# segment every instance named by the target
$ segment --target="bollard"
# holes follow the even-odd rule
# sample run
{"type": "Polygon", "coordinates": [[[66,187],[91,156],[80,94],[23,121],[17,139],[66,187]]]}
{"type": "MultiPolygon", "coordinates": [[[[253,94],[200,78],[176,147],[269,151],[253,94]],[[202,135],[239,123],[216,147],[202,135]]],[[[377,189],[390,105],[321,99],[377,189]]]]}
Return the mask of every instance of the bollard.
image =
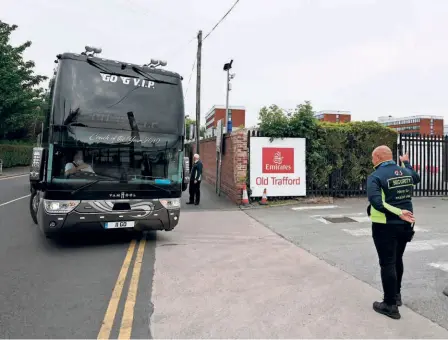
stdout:
{"type": "Polygon", "coordinates": [[[0,177],[2,175],[2,171],[3,163],[2,159],[0,159],[0,177]]]}
{"type": "Polygon", "coordinates": [[[443,294],[447,296],[448,296],[448,286],[444,289],[443,294]]]}

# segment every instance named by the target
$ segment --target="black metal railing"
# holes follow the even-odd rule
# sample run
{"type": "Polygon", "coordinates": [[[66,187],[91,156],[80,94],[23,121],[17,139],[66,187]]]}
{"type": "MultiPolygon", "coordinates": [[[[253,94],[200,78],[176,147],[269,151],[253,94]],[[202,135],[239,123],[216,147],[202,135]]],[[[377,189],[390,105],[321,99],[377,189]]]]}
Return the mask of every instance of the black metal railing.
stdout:
{"type": "Polygon", "coordinates": [[[444,196],[448,195],[448,136],[441,135],[437,136],[421,135],[417,136],[413,135],[401,134],[398,139],[398,153],[401,155],[407,153],[409,154],[410,162],[416,171],[420,174],[421,182],[414,187],[414,196],[444,196]]]}

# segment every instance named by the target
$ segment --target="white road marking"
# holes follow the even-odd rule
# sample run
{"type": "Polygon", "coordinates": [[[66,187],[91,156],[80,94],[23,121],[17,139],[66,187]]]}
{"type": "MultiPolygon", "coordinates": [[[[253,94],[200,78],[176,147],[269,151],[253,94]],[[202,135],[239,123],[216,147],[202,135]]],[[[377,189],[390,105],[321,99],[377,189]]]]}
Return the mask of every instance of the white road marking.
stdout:
{"type": "MultiPolygon", "coordinates": [[[[364,236],[371,236],[372,234],[371,228],[359,228],[357,229],[342,229],[342,231],[343,231],[357,237],[364,236]]],[[[414,227],[415,232],[428,232],[428,230],[422,228],[414,227]]],[[[423,248],[422,250],[428,249],[432,249],[433,248],[427,248],[432,246],[430,245],[417,245],[416,248],[422,247],[423,248]]],[[[422,241],[417,241],[420,242],[422,241]]]]}
{"type": "Polygon", "coordinates": [[[371,236],[372,233],[371,228],[362,228],[358,229],[341,229],[345,232],[357,237],[364,236],[371,236]]]}
{"type": "Polygon", "coordinates": [[[31,196],[31,194],[28,194],[28,195],[14,199],[10,201],[3,203],[0,204],[0,208],[1,207],[6,205],[17,201],[31,196]]]}
{"type": "Polygon", "coordinates": [[[335,205],[329,205],[325,206],[323,205],[321,206],[312,206],[294,207],[290,209],[295,210],[311,210],[328,209],[333,209],[339,207],[335,205]]]}
{"type": "Polygon", "coordinates": [[[448,262],[440,262],[436,263],[429,263],[428,265],[435,268],[448,272],[448,262]]]}
{"type": "Polygon", "coordinates": [[[356,213],[354,214],[333,214],[317,215],[313,215],[310,217],[315,218],[340,218],[347,217],[352,218],[352,216],[361,216],[365,214],[363,213],[356,213]]]}
{"type": "Polygon", "coordinates": [[[361,223],[370,222],[371,222],[370,217],[368,216],[363,216],[359,217],[353,216],[347,216],[349,217],[357,222],[361,223]]]}
{"type": "Polygon", "coordinates": [[[429,250],[433,250],[436,248],[441,247],[448,246],[448,242],[447,241],[433,240],[424,240],[420,241],[412,241],[407,245],[406,250],[407,251],[418,251],[429,250]]]}
{"type": "Polygon", "coordinates": [[[414,226],[414,231],[417,232],[429,232],[429,230],[427,229],[421,228],[417,226],[414,226]]]}
{"type": "Polygon", "coordinates": [[[21,175],[9,176],[4,178],[0,177],[0,181],[5,180],[7,180],[21,177],[28,176],[30,175],[28,174],[25,174],[21,175]]]}
{"type": "Polygon", "coordinates": [[[322,217],[312,217],[314,218],[318,221],[325,224],[332,224],[331,222],[327,220],[322,217]]]}

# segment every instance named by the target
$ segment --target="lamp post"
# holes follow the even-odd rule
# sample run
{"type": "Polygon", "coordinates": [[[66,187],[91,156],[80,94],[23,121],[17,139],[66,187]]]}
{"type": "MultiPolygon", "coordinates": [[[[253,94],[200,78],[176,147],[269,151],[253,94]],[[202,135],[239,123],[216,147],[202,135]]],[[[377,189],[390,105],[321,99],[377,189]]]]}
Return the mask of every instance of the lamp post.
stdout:
{"type": "Polygon", "coordinates": [[[226,105],[225,126],[225,133],[231,132],[232,130],[232,124],[231,120],[229,123],[229,92],[231,89],[230,85],[230,80],[234,78],[236,74],[230,74],[230,69],[232,68],[233,60],[233,59],[228,63],[224,64],[223,70],[227,72],[226,83],[226,105]]]}

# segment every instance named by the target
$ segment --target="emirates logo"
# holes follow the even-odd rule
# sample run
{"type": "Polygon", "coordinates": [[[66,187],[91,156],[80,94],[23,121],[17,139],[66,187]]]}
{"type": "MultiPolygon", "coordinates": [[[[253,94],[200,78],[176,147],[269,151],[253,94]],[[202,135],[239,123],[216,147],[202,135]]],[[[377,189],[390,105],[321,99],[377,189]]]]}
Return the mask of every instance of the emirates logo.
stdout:
{"type": "Polygon", "coordinates": [[[277,151],[274,155],[273,159],[273,163],[279,165],[281,165],[283,161],[283,158],[285,157],[282,156],[280,151],[277,151]]]}

